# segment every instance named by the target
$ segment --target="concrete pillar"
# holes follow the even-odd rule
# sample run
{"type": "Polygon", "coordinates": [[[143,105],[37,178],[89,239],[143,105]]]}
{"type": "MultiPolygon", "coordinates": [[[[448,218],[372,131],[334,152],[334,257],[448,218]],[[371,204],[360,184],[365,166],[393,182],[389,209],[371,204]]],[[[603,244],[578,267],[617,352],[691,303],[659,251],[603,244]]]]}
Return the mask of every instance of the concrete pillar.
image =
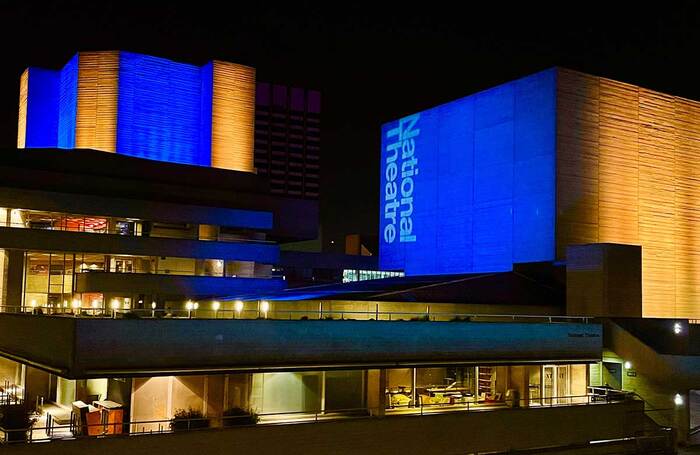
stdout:
{"type": "Polygon", "coordinates": [[[24,270],[25,266],[24,259],[24,250],[5,250],[7,263],[6,286],[5,292],[6,298],[6,305],[12,308],[8,311],[18,311],[22,304],[24,270]]]}
{"type": "Polygon", "coordinates": [[[6,297],[7,283],[7,258],[6,253],[4,249],[0,249],[0,311],[4,311],[4,307],[7,303],[6,304],[7,295],[6,297]]]}
{"type": "Polygon", "coordinates": [[[387,399],[386,389],[387,387],[387,369],[381,369],[379,376],[379,391],[378,389],[379,397],[379,405],[377,415],[384,416],[387,405],[386,399],[387,399]]]}
{"type": "Polygon", "coordinates": [[[366,403],[371,415],[376,416],[384,416],[386,407],[386,395],[387,373],[385,369],[369,369],[367,373],[366,389],[367,397],[366,403]]]}
{"type": "Polygon", "coordinates": [[[417,400],[416,386],[417,384],[417,368],[412,368],[411,385],[411,406],[415,407],[418,405],[417,400]]]}

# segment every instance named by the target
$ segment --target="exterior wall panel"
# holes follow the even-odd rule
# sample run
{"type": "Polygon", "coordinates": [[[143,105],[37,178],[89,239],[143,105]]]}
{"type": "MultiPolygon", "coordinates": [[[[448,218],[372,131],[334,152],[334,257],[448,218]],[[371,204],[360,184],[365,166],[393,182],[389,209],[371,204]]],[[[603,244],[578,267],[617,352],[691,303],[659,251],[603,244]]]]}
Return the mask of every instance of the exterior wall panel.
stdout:
{"type": "Polygon", "coordinates": [[[225,62],[213,61],[213,84],[211,116],[212,135],[211,140],[211,166],[220,168],[250,172],[254,172],[253,161],[253,155],[255,104],[255,69],[241,65],[225,62]]]}
{"type": "Polygon", "coordinates": [[[40,68],[28,68],[21,78],[21,85],[20,106],[20,117],[24,115],[24,122],[21,117],[18,133],[23,133],[23,137],[18,138],[24,140],[21,148],[28,147],[55,147],[57,139],[58,115],[59,72],[40,68]],[[21,104],[24,97],[24,106],[21,104]]]}
{"type": "Polygon", "coordinates": [[[91,52],[79,54],[78,79],[77,111],[75,139],[75,147],[80,148],[87,148],[110,152],[116,152],[117,114],[117,102],[119,59],[119,51],[110,51],[108,52],[91,52]]]}
{"type": "Polygon", "coordinates": [[[380,201],[380,267],[385,270],[402,269],[409,275],[506,271],[515,263],[554,260],[555,191],[556,71],[548,70],[385,124],[382,133],[380,201]]]}
{"type": "Polygon", "coordinates": [[[255,69],[227,62],[211,62],[201,67],[145,55],[119,51],[77,53],[60,71],[31,68],[21,77],[18,127],[18,147],[88,148],[154,160],[253,172],[255,96],[255,69]]]}
{"type": "Polygon", "coordinates": [[[117,153],[148,159],[206,166],[210,164],[209,150],[202,147],[200,143],[201,99],[201,90],[200,67],[176,62],[161,58],[121,51],[119,65],[119,88],[117,126],[117,153]]]}
{"type": "Polygon", "coordinates": [[[29,69],[25,69],[20,78],[19,106],[18,119],[18,125],[17,148],[25,148],[26,138],[27,109],[28,99],[28,83],[29,69]]]}
{"type": "Polygon", "coordinates": [[[700,169],[698,151],[700,144],[700,103],[605,79],[560,69],[558,73],[557,160],[557,257],[564,260],[566,246],[572,244],[601,242],[642,245],[643,301],[644,317],[700,317],[700,265],[700,169]]]}
{"type": "Polygon", "coordinates": [[[59,83],[58,110],[59,114],[58,127],[57,147],[62,148],[75,148],[75,139],[77,116],[78,75],[79,58],[77,54],[60,70],[59,83]]]}
{"type": "Polygon", "coordinates": [[[599,181],[598,171],[599,163],[599,91],[598,82],[595,77],[562,69],[558,71],[557,115],[557,214],[556,223],[557,245],[557,259],[564,259],[566,255],[566,246],[570,244],[598,243],[599,233],[598,227],[599,181]]]}

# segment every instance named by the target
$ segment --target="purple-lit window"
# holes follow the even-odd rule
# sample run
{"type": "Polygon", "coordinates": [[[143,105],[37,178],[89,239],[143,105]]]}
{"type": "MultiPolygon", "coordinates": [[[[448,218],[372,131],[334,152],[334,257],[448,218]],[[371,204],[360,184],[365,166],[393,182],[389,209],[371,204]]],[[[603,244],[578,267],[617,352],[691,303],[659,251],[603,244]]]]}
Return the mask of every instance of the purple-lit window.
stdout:
{"type": "Polygon", "coordinates": [[[273,105],[275,106],[287,108],[287,87],[279,85],[273,85],[273,105]]]}
{"type": "Polygon", "coordinates": [[[308,112],[315,113],[321,113],[321,95],[319,91],[309,90],[307,97],[307,108],[308,112]]]}
{"type": "Polygon", "coordinates": [[[256,89],[256,104],[265,106],[269,106],[270,102],[270,86],[268,83],[258,82],[256,89]]]}
{"type": "Polygon", "coordinates": [[[300,88],[291,88],[291,109],[294,111],[304,111],[304,90],[300,88]]]}

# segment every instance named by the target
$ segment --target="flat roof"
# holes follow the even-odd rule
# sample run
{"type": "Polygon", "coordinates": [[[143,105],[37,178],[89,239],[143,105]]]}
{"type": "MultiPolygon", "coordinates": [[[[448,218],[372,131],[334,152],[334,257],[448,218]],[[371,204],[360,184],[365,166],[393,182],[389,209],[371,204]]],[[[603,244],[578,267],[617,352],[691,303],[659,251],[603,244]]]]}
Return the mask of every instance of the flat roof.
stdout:
{"type": "Polygon", "coordinates": [[[260,299],[283,301],[314,300],[346,300],[404,302],[521,305],[559,306],[563,307],[565,303],[565,284],[556,277],[556,267],[552,266],[551,272],[517,270],[509,272],[445,275],[433,275],[398,277],[295,288],[289,288],[279,292],[264,295],[235,297],[249,300],[260,299]]]}

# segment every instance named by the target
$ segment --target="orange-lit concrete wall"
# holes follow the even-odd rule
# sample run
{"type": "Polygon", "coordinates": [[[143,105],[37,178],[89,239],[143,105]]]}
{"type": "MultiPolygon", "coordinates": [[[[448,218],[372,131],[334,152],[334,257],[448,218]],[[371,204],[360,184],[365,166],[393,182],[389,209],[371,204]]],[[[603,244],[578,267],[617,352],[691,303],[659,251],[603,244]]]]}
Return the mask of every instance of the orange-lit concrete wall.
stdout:
{"type": "Polygon", "coordinates": [[[211,162],[212,167],[251,172],[254,172],[253,159],[254,124],[255,106],[255,69],[241,65],[219,61],[213,61],[212,127],[211,162]]]}
{"type": "Polygon", "coordinates": [[[17,147],[20,148],[25,148],[26,130],[27,109],[28,97],[28,85],[29,69],[25,69],[21,76],[20,81],[19,109],[18,120],[17,147]]]}
{"type": "Polygon", "coordinates": [[[76,148],[87,148],[111,152],[116,152],[118,78],[119,64],[119,51],[103,51],[101,52],[81,52],[79,56],[78,87],[75,142],[76,148]]]}
{"type": "Polygon", "coordinates": [[[700,103],[659,93],[632,85],[562,69],[558,71],[557,178],[557,258],[565,259],[566,245],[603,242],[642,245],[643,315],[653,317],[700,317],[700,212],[697,208],[700,198],[700,103]]]}

